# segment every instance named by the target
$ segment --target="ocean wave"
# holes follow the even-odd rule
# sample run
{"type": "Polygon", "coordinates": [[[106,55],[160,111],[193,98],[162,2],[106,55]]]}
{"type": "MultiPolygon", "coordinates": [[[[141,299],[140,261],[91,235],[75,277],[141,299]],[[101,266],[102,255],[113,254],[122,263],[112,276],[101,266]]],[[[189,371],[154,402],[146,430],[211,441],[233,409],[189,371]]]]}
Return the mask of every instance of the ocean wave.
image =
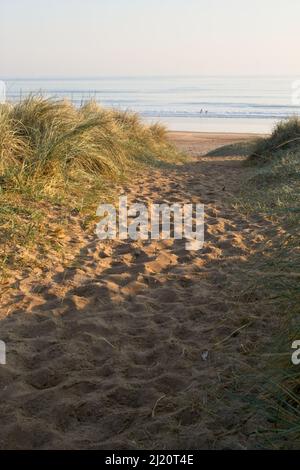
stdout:
{"type": "Polygon", "coordinates": [[[286,119],[292,116],[296,115],[300,115],[300,112],[297,113],[293,112],[280,112],[274,113],[266,111],[260,112],[244,112],[232,111],[216,112],[212,111],[204,112],[200,113],[199,111],[163,111],[149,110],[147,111],[141,111],[140,113],[143,117],[164,118],[180,117],[183,118],[197,118],[201,119],[206,118],[230,118],[267,119],[286,119]]]}

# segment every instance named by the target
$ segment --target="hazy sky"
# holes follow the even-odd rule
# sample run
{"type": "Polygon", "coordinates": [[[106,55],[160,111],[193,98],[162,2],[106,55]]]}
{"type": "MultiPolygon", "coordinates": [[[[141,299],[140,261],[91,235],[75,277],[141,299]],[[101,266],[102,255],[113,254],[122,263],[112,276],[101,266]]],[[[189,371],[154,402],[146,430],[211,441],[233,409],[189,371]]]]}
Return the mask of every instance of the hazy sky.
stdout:
{"type": "Polygon", "coordinates": [[[299,47],[300,43],[300,0],[0,0],[0,78],[5,77],[83,76],[88,77],[106,75],[215,75],[254,74],[300,75],[299,47]]]}

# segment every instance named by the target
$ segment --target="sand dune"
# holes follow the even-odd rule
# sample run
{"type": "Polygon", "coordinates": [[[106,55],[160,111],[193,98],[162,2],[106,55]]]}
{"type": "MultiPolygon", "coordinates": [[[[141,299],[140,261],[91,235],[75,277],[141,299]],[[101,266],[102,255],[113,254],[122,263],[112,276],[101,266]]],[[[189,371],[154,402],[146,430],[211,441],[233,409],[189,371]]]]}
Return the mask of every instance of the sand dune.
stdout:
{"type": "Polygon", "coordinates": [[[233,208],[231,198],[239,188],[242,171],[242,157],[205,157],[207,150],[250,137],[248,135],[175,133],[170,137],[191,154],[193,158],[187,164],[169,169],[148,169],[124,187],[131,201],[150,202],[204,202],[206,216],[205,245],[201,252],[186,251],[184,241],[112,241],[102,242],[81,232],[81,251],[69,255],[73,257],[72,266],[59,265],[53,270],[37,270],[18,280],[3,296],[1,310],[1,339],[7,343],[8,364],[0,367],[0,449],[94,449],[185,448],[247,448],[255,446],[251,434],[257,423],[245,420],[241,426],[240,403],[220,399],[247,346],[248,337],[232,336],[225,355],[223,349],[216,346],[232,333],[232,318],[247,315],[247,304],[233,302],[226,290],[235,269],[243,267],[247,257],[257,249],[268,233],[269,223],[259,218],[248,220],[233,208]]]}

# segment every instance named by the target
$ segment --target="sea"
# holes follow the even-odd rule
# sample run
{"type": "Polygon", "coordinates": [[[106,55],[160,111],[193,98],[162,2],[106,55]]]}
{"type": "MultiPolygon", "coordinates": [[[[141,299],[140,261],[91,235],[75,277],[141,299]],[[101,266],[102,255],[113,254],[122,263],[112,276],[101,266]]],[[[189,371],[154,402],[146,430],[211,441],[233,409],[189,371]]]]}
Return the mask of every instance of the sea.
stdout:
{"type": "Polygon", "coordinates": [[[5,80],[7,100],[16,102],[31,94],[39,94],[56,99],[69,98],[77,107],[89,100],[95,100],[104,107],[138,112],[146,122],[160,122],[166,124],[170,130],[181,131],[269,133],[277,122],[295,115],[300,115],[300,77],[222,77],[186,76],[142,77],[102,77],[95,78],[25,78],[27,79],[11,78],[5,80]]]}

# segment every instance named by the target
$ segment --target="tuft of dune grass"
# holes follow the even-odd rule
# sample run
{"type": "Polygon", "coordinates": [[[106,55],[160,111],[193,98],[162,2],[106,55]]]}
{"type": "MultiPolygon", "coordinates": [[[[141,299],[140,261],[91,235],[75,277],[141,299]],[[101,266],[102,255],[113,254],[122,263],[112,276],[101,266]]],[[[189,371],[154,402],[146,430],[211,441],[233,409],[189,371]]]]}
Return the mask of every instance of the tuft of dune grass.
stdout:
{"type": "Polygon", "coordinates": [[[0,251],[0,268],[14,257],[14,251],[27,245],[30,240],[33,244],[45,234],[43,229],[52,205],[57,203],[69,209],[76,208],[79,212],[84,210],[91,218],[101,200],[111,198],[112,184],[145,164],[152,165],[171,164],[184,161],[185,157],[167,140],[166,129],[159,124],[146,125],[136,113],[105,109],[92,100],[78,108],[66,100],[60,101],[32,95],[16,104],[0,104],[0,228],[1,232],[0,251]]]}
{"type": "Polygon", "coordinates": [[[165,128],[157,124],[150,126],[145,125],[137,114],[126,112],[106,110],[102,108],[94,102],[87,103],[77,109],[69,101],[55,101],[37,96],[31,96],[16,105],[0,105],[0,124],[1,134],[0,149],[1,155],[0,168],[2,177],[18,170],[19,179],[48,177],[67,178],[78,170],[89,175],[93,174],[111,176],[117,176],[123,173],[130,164],[146,156],[164,161],[176,160],[179,156],[175,148],[167,141],[165,128]]]}
{"type": "Polygon", "coordinates": [[[275,127],[270,137],[258,139],[254,148],[248,159],[248,162],[254,164],[263,164],[268,163],[271,159],[276,158],[278,152],[297,149],[300,149],[300,118],[295,116],[284,121],[278,123],[275,127]]]}

